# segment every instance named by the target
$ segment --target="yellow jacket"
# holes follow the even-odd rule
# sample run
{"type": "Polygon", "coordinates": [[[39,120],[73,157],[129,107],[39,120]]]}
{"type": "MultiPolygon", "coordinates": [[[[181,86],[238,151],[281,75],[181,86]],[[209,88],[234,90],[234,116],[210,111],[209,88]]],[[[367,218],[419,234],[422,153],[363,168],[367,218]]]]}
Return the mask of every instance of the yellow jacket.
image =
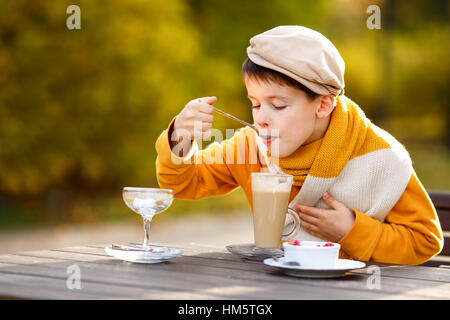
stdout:
{"type": "MultiPolygon", "coordinates": [[[[413,170],[405,190],[395,205],[387,215],[382,222],[364,213],[354,209],[355,221],[351,230],[339,241],[341,245],[340,258],[386,263],[409,264],[421,264],[441,251],[443,246],[443,237],[439,220],[434,207],[429,197],[413,170]]],[[[245,192],[250,207],[252,207],[251,184],[251,172],[258,172],[262,169],[260,161],[240,163],[236,158],[244,156],[248,160],[252,142],[246,128],[221,143],[213,143],[203,150],[198,150],[197,143],[193,144],[190,151],[186,157],[181,158],[172,153],[169,142],[168,132],[174,121],[173,119],[169,128],[163,131],[156,142],[156,149],[158,156],[156,162],[156,169],[158,182],[161,188],[173,189],[176,198],[189,199],[199,199],[212,196],[225,194],[240,186],[245,192]],[[245,148],[237,148],[238,143],[244,143],[245,148]],[[222,163],[211,160],[222,158],[222,163]],[[226,161],[231,156],[235,161],[226,161]]],[[[291,201],[296,196],[301,187],[293,186],[291,196],[291,201]]]]}

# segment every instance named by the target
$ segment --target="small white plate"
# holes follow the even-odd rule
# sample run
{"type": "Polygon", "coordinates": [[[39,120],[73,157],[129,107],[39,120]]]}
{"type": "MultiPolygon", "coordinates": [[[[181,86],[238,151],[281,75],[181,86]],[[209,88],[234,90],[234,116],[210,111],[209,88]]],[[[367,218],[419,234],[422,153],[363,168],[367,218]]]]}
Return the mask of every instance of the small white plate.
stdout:
{"type": "Polygon", "coordinates": [[[285,261],[285,256],[277,259],[271,258],[264,260],[264,264],[273,267],[277,268],[284,272],[285,274],[297,277],[314,278],[333,278],[343,276],[347,272],[353,270],[364,268],[367,265],[363,262],[353,260],[343,259],[339,259],[335,267],[333,268],[327,268],[323,269],[319,268],[308,268],[297,266],[287,265],[285,261]]]}
{"type": "Polygon", "coordinates": [[[170,248],[165,248],[164,252],[156,252],[136,251],[120,250],[114,249],[110,246],[105,248],[105,252],[109,255],[114,257],[120,260],[136,263],[144,263],[149,264],[165,262],[181,255],[182,251],[178,249],[170,248]]]}

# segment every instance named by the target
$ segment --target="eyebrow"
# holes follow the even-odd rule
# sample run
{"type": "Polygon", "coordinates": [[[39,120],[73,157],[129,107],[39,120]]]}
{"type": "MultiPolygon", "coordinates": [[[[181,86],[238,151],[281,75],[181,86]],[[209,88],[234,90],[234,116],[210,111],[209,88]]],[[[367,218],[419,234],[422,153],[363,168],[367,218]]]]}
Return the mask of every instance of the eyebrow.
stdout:
{"type": "MultiPolygon", "coordinates": [[[[265,98],[272,99],[277,98],[279,99],[288,100],[289,98],[285,96],[279,95],[272,95],[265,98]]],[[[248,98],[251,98],[256,99],[256,98],[250,95],[248,95],[248,98]]]]}

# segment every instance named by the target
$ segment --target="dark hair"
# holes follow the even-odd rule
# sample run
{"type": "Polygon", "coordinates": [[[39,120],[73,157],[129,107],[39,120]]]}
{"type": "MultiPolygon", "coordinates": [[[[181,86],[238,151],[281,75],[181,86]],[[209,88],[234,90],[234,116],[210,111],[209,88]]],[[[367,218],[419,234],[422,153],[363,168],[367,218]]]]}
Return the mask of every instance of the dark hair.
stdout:
{"type": "Polygon", "coordinates": [[[314,92],[299,82],[277,71],[255,64],[251,60],[247,58],[244,62],[242,66],[242,76],[243,78],[247,77],[251,79],[261,80],[267,82],[274,82],[283,85],[287,85],[297,89],[299,89],[306,93],[307,97],[312,101],[320,95],[314,92]]]}

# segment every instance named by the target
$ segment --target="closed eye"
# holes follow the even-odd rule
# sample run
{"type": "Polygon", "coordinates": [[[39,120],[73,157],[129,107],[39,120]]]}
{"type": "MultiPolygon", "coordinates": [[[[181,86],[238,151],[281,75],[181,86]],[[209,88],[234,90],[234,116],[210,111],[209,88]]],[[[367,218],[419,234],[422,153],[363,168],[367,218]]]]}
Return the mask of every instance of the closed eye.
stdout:
{"type": "MultiPolygon", "coordinates": [[[[288,106],[272,106],[277,110],[281,110],[287,107],[288,106]]],[[[252,109],[255,109],[260,108],[260,105],[255,105],[257,106],[252,106],[252,109]]]]}

